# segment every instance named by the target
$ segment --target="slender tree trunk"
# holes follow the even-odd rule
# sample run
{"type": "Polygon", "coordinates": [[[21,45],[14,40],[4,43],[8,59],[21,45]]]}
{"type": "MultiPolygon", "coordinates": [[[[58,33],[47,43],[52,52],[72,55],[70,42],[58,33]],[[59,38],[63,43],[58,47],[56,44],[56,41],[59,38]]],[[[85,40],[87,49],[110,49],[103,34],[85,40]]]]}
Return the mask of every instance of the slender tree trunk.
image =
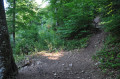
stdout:
{"type": "MultiPolygon", "coordinates": [[[[12,76],[18,73],[18,69],[15,63],[12,53],[12,49],[10,43],[8,31],[6,20],[5,12],[4,7],[3,0],[0,0],[0,79],[8,79],[9,78],[10,79],[10,75],[11,76],[12,76]]],[[[15,79],[13,78],[12,78],[11,79],[15,79]]]]}
{"type": "Polygon", "coordinates": [[[13,3],[13,45],[15,49],[15,13],[16,5],[16,1],[14,0],[13,3]]]}

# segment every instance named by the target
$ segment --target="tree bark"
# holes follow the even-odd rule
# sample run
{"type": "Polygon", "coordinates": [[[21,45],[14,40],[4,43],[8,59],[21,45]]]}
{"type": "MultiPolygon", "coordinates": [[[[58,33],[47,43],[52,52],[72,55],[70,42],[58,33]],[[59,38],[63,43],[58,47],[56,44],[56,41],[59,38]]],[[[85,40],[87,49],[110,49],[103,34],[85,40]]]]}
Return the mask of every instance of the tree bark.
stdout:
{"type": "Polygon", "coordinates": [[[15,13],[16,5],[16,1],[14,0],[13,3],[13,46],[15,49],[15,13]]]}
{"type": "MultiPolygon", "coordinates": [[[[10,79],[11,76],[16,75],[18,73],[18,69],[16,65],[13,57],[12,50],[10,43],[8,31],[6,20],[5,12],[4,7],[3,0],[0,0],[0,79],[10,79]]],[[[11,79],[15,79],[13,78],[12,78],[11,79]]]]}

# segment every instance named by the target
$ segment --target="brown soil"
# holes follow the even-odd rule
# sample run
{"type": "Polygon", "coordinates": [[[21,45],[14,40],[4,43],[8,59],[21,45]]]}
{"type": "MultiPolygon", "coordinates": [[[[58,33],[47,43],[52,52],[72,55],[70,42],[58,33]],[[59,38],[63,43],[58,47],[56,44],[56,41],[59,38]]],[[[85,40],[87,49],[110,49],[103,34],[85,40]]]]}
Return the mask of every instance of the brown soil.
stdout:
{"type": "MultiPolygon", "coordinates": [[[[95,62],[92,60],[92,56],[96,54],[96,51],[99,51],[103,46],[103,42],[105,37],[105,33],[102,31],[96,34],[95,34],[90,38],[88,46],[79,50],[78,49],[66,52],[62,51],[57,53],[39,52],[37,53],[33,56],[29,56],[29,58],[28,65],[24,67],[19,70],[19,76],[18,74],[17,79],[106,79],[104,75],[102,73],[98,66],[99,62],[95,62]]],[[[107,79],[109,79],[108,77],[107,79]]]]}

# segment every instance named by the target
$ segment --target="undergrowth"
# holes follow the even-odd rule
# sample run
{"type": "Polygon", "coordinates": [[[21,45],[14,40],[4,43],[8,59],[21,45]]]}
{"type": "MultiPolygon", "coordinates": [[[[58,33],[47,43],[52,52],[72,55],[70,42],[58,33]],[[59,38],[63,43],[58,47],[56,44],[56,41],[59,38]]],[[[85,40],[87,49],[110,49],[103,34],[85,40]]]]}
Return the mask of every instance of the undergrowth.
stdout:
{"type": "Polygon", "coordinates": [[[49,52],[54,52],[64,50],[71,50],[83,48],[87,46],[87,42],[90,36],[85,37],[80,39],[73,39],[71,40],[63,39],[51,28],[48,29],[47,27],[41,27],[38,29],[36,30],[40,30],[38,32],[36,31],[31,30],[21,31],[17,34],[16,32],[16,48],[12,50],[15,50],[14,56],[16,61],[17,62],[23,59],[24,59],[25,56],[34,52],[39,52],[45,50],[49,52]]]}
{"type": "MultiPolygon", "coordinates": [[[[120,15],[119,17],[117,13],[116,15],[110,16],[103,19],[104,22],[102,22],[104,25],[104,27],[103,27],[105,31],[109,33],[106,38],[105,41],[103,49],[101,51],[97,52],[96,56],[93,57],[94,59],[100,61],[101,64],[98,66],[104,71],[109,70],[109,71],[113,70],[114,71],[118,71],[119,73],[120,69],[120,39],[119,34],[120,36],[119,29],[119,23],[120,21],[118,20],[120,17],[120,15]]],[[[118,78],[115,79],[120,79],[118,75],[118,78]]]]}
{"type": "Polygon", "coordinates": [[[110,35],[106,38],[106,42],[105,45],[103,49],[97,53],[97,58],[101,63],[100,67],[103,69],[107,69],[105,68],[112,69],[119,69],[120,67],[120,43],[114,43],[116,39],[117,38],[110,35]]]}

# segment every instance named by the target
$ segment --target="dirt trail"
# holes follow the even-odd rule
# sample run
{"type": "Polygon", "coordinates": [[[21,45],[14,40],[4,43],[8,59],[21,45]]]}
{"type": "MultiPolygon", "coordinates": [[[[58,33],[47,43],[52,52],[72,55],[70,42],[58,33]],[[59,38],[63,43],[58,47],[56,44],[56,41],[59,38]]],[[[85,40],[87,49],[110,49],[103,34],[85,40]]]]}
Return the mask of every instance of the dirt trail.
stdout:
{"type": "Polygon", "coordinates": [[[20,69],[19,72],[19,76],[18,74],[17,79],[106,79],[104,75],[102,74],[100,70],[97,66],[100,63],[92,61],[92,57],[96,52],[96,51],[100,50],[103,45],[103,40],[104,42],[105,35],[103,31],[100,32],[92,36],[87,47],[79,50],[77,49],[72,51],[66,52],[53,53],[39,52],[34,56],[30,58],[31,64],[29,66],[25,66],[25,67],[20,69]]]}

